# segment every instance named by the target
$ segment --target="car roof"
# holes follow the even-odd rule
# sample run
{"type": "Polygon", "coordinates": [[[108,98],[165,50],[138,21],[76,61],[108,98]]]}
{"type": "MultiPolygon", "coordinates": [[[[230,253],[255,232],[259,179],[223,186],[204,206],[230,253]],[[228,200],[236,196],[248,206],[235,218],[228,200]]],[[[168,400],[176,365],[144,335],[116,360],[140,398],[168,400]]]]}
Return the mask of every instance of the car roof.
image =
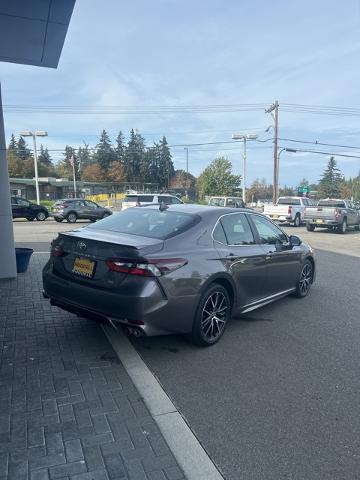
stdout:
{"type": "MultiPolygon", "coordinates": [[[[227,213],[231,213],[231,214],[243,212],[246,213],[258,213],[251,209],[245,208],[239,208],[235,210],[234,208],[230,208],[195,204],[172,204],[170,205],[166,205],[166,210],[180,212],[185,213],[202,215],[208,213],[215,213],[217,212],[223,215],[227,213]]],[[[145,207],[148,209],[158,210],[160,204],[151,204],[145,207]]]]}

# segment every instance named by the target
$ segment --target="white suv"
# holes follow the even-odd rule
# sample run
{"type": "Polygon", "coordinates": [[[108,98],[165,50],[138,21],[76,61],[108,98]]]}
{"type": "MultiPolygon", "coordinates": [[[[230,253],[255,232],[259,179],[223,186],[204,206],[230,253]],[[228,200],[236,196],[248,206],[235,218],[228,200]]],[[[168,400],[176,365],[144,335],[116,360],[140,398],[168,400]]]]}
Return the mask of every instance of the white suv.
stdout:
{"type": "Polygon", "coordinates": [[[180,199],[173,195],[167,194],[127,194],[125,198],[122,201],[122,210],[132,207],[143,205],[154,204],[159,204],[164,203],[168,205],[171,204],[181,204],[183,203],[180,199]]]}

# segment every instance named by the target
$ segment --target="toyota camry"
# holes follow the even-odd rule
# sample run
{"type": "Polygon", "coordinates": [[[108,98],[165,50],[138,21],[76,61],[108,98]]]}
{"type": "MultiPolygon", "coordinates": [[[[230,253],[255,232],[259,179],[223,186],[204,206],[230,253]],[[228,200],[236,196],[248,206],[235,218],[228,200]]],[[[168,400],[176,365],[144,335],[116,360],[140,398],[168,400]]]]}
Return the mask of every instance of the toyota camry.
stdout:
{"type": "Polygon", "coordinates": [[[312,249],[296,236],[288,235],[268,218],[252,210],[195,205],[168,205],[162,204],[128,209],[91,225],[61,234],[52,243],[50,258],[43,270],[44,296],[50,299],[52,304],[85,318],[102,319],[114,325],[120,323],[126,325],[131,333],[138,335],[153,335],[174,333],[185,334],[196,344],[205,346],[212,345],[220,339],[232,315],[248,312],[291,294],[299,299],[307,295],[315,278],[315,261],[312,249]]]}

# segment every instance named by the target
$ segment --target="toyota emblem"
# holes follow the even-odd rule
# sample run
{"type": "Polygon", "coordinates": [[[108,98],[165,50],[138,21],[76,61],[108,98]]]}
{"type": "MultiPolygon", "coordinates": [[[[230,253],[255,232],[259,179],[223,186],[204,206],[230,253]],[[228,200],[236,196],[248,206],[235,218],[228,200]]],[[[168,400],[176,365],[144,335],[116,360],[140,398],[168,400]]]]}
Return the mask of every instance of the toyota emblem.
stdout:
{"type": "Polygon", "coordinates": [[[79,241],[77,245],[78,247],[81,251],[85,251],[87,248],[87,246],[85,242],[81,241],[79,241]]]}

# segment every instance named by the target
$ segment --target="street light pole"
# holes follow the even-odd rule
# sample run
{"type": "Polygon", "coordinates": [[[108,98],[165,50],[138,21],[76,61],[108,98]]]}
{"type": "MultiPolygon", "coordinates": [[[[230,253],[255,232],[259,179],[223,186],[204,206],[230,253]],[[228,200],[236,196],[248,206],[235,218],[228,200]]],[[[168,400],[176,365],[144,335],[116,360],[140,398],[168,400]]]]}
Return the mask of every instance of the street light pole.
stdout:
{"type": "Polygon", "coordinates": [[[242,198],[245,205],[246,203],[246,161],[247,157],[246,146],[246,136],[244,136],[243,139],[243,181],[242,198]]]}
{"type": "Polygon", "coordinates": [[[20,131],[20,136],[24,137],[28,136],[33,138],[34,160],[34,169],[35,179],[36,197],[37,203],[39,206],[40,202],[39,186],[38,175],[38,159],[37,154],[36,137],[43,137],[48,136],[47,132],[45,131],[36,131],[33,133],[30,131],[22,131],[21,133],[20,131]]]}
{"type": "Polygon", "coordinates": [[[281,148],[278,154],[277,159],[277,163],[276,167],[277,171],[276,180],[276,193],[278,196],[279,190],[279,173],[280,159],[281,153],[285,151],[291,153],[296,153],[296,150],[291,148],[283,147],[285,148],[281,148]]]}
{"type": "Polygon", "coordinates": [[[188,147],[184,147],[184,150],[186,150],[186,172],[188,175],[188,147]]]}
{"type": "Polygon", "coordinates": [[[247,143],[246,145],[247,140],[256,140],[258,136],[255,134],[233,134],[231,139],[238,140],[243,140],[243,165],[242,186],[242,198],[245,205],[246,203],[246,172],[247,150],[247,143]]]}
{"type": "Polygon", "coordinates": [[[40,195],[39,190],[38,171],[38,163],[37,152],[36,139],[36,135],[34,134],[32,135],[33,139],[34,157],[34,166],[35,178],[36,196],[36,200],[38,205],[40,205],[40,195]]]}

